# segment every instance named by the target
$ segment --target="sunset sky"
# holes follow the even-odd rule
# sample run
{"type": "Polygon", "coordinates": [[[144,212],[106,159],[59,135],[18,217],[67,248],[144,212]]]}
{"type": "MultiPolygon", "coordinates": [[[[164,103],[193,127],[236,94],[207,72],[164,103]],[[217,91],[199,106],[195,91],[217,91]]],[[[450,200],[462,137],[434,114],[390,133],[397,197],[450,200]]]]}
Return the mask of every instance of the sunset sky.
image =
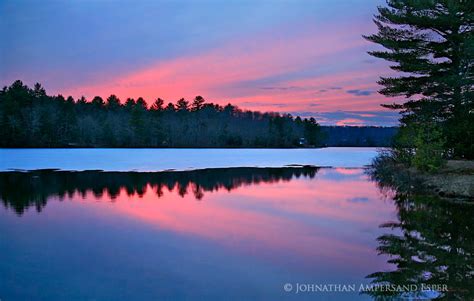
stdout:
{"type": "Polygon", "coordinates": [[[360,35],[373,33],[376,28],[372,21],[377,5],[383,5],[383,0],[244,1],[193,0],[187,1],[114,1],[110,0],[90,1],[0,1],[0,85],[9,85],[18,78],[30,85],[40,81],[49,94],[71,95],[77,98],[83,95],[90,99],[96,95],[106,97],[113,93],[122,98],[143,96],[149,104],[158,97],[174,102],[183,96],[190,100],[197,95],[202,95],[207,101],[223,104],[232,103],[244,109],[285,112],[304,117],[314,116],[322,124],[357,125],[396,125],[397,114],[382,108],[380,104],[394,101],[378,94],[377,80],[379,76],[391,74],[387,64],[370,56],[365,52],[376,47],[363,39],[360,35]]]}

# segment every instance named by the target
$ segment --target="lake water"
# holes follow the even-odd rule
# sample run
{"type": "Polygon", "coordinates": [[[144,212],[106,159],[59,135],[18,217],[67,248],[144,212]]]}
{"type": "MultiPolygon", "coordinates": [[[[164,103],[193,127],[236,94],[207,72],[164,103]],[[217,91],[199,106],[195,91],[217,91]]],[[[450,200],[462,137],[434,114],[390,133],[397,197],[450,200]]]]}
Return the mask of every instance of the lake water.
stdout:
{"type": "MultiPolygon", "coordinates": [[[[439,262],[439,266],[457,265],[451,275],[462,275],[458,282],[450,283],[459,287],[472,284],[472,254],[473,247],[472,207],[463,207],[417,199],[407,206],[394,190],[378,187],[361,168],[255,168],[248,167],[162,172],[37,171],[29,172],[0,172],[0,198],[3,204],[0,209],[0,299],[5,300],[309,300],[372,300],[372,296],[359,293],[360,286],[385,275],[398,272],[397,265],[386,260],[410,254],[405,261],[405,273],[411,257],[420,254],[413,270],[419,271],[420,262],[446,249],[445,245],[456,247],[459,253],[447,252],[439,262]],[[413,235],[405,247],[389,248],[392,239],[398,242],[413,235]],[[377,277],[365,277],[378,271],[377,277]]],[[[66,165],[54,167],[53,161],[14,162],[14,168],[24,168],[28,165],[69,169],[66,165]]],[[[129,157],[135,158],[145,150],[130,150],[129,157]]],[[[359,155],[345,149],[349,161],[359,155]]],[[[307,164],[294,155],[295,164],[307,164]]],[[[430,263],[426,268],[435,270],[437,265],[430,263]]],[[[34,150],[29,150],[28,158],[34,156],[34,150]]]]}
{"type": "Polygon", "coordinates": [[[67,170],[141,171],[186,170],[208,168],[246,167],[281,167],[293,164],[321,166],[350,167],[362,167],[371,163],[372,158],[377,154],[377,148],[338,148],[332,147],[317,149],[0,149],[0,171],[15,169],[29,170],[36,169],[48,169],[53,168],[67,170]]]}

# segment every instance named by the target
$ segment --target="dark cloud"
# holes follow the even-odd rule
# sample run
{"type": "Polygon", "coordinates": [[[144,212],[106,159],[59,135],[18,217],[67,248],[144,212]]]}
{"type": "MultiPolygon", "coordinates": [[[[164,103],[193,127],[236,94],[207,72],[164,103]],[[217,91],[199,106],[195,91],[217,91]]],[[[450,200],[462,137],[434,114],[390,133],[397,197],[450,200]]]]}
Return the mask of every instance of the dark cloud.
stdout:
{"type": "Polygon", "coordinates": [[[330,90],[340,90],[343,88],[341,87],[327,87],[329,88],[320,89],[316,92],[319,93],[324,93],[329,91],[330,90]]]}
{"type": "Polygon", "coordinates": [[[354,89],[352,90],[347,90],[346,92],[350,94],[352,94],[356,96],[367,96],[372,94],[376,92],[372,90],[366,90],[354,89]]]}
{"type": "Polygon", "coordinates": [[[274,103],[269,105],[273,106],[278,107],[284,108],[282,107],[288,107],[288,104],[280,103],[274,103]]]}
{"type": "Polygon", "coordinates": [[[366,197],[354,197],[347,200],[347,201],[351,202],[356,203],[368,202],[370,200],[366,197]]]}
{"type": "MultiPolygon", "coordinates": [[[[243,105],[241,106],[253,107],[257,107],[262,106],[262,103],[260,102],[255,101],[255,102],[250,101],[246,101],[239,104],[243,105]]],[[[277,107],[281,108],[288,107],[288,104],[284,103],[272,103],[266,104],[265,102],[265,105],[274,106],[272,107],[277,107]]]]}
{"type": "MultiPolygon", "coordinates": [[[[343,88],[344,87],[334,86],[325,88],[321,88],[315,85],[309,85],[305,86],[265,86],[259,87],[259,89],[264,90],[277,90],[281,91],[290,90],[309,91],[314,90],[316,94],[320,93],[324,93],[327,92],[331,90],[342,90],[343,88]]],[[[368,95],[369,95],[375,92],[374,91],[366,90],[349,90],[345,92],[352,94],[356,94],[357,96],[368,95]]],[[[248,82],[244,82],[243,86],[249,85],[249,83],[248,82]]],[[[233,85],[235,86],[235,82],[233,85]]]]}
{"type": "Polygon", "coordinates": [[[260,87],[260,89],[265,90],[291,90],[302,89],[302,87],[292,86],[270,86],[266,87],[260,87]]]}

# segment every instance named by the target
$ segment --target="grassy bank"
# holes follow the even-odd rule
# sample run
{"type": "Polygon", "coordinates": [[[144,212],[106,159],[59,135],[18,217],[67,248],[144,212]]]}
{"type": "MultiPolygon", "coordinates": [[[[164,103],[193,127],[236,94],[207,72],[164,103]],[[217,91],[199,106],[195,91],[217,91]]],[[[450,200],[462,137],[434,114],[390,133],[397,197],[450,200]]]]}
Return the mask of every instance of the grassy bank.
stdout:
{"type": "Polygon", "coordinates": [[[464,160],[448,160],[444,166],[433,172],[422,171],[413,167],[408,167],[403,164],[398,162],[389,155],[382,153],[373,162],[372,166],[369,170],[370,175],[380,186],[388,188],[394,188],[409,193],[437,195],[444,198],[449,198],[463,200],[474,200],[474,161],[464,160]]]}

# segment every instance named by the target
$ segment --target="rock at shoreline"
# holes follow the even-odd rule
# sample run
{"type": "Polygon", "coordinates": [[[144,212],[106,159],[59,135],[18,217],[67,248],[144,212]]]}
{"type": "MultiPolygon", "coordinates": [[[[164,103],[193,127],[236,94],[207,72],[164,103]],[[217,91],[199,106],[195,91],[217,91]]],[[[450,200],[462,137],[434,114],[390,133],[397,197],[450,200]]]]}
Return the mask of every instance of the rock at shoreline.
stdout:
{"type": "Polygon", "coordinates": [[[445,197],[457,197],[474,199],[474,161],[449,160],[444,168],[433,174],[424,173],[420,173],[417,171],[413,171],[420,180],[428,187],[432,188],[438,195],[445,197]]]}

